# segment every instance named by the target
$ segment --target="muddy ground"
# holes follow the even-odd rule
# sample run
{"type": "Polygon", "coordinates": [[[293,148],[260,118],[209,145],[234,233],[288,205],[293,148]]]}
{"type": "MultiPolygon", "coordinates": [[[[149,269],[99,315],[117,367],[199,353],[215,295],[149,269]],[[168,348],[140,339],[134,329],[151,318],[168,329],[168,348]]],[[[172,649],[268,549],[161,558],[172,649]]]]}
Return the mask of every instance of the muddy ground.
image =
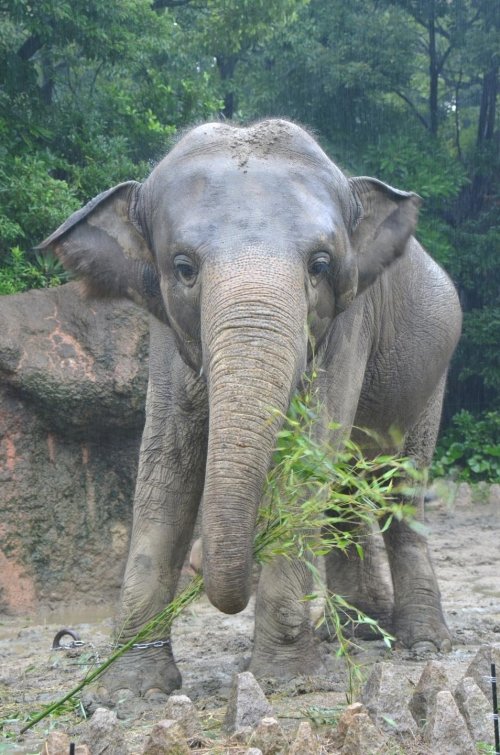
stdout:
{"type": "MultiPolygon", "coordinates": [[[[78,741],[82,725],[81,708],[42,721],[23,736],[16,735],[28,715],[58,698],[82,678],[96,654],[103,659],[110,648],[111,621],[108,607],[99,606],[91,609],[46,610],[35,617],[0,617],[0,717],[5,723],[0,735],[0,753],[40,753],[48,731],[58,728],[68,732],[74,741],[78,741]],[[76,629],[87,644],[77,651],[52,652],[51,645],[56,630],[68,625],[76,629]]],[[[429,541],[442,592],[444,609],[454,640],[453,652],[439,657],[447,666],[451,682],[458,679],[481,644],[500,642],[500,499],[484,489],[477,500],[436,500],[427,507],[429,541]]],[[[235,671],[243,670],[252,646],[252,604],[238,616],[222,616],[203,598],[176,621],[173,634],[174,648],[184,680],[182,691],[194,701],[200,714],[204,730],[204,747],[197,752],[245,752],[236,748],[227,749],[220,728],[232,676],[235,671]]],[[[301,720],[310,720],[321,735],[325,752],[335,752],[331,737],[332,723],[346,702],[348,687],[345,666],[335,658],[336,644],[322,643],[330,672],[324,679],[298,679],[282,688],[268,681],[265,690],[284,728],[293,731],[301,720]]],[[[376,660],[389,660],[401,666],[401,672],[416,678],[425,661],[413,658],[408,650],[400,649],[387,650],[381,641],[363,642],[354,657],[364,679],[376,660]]],[[[139,713],[122,721],[131,750],[140,753],[152,724],[163,718],[162,707],[148,703],[139,713]]],[[[426,749],[416,741],[403,743],[399,753],[428,753],[426,749]]],[[[354,691],[354,699],[360,691],[361,682],[354,691]]]]}

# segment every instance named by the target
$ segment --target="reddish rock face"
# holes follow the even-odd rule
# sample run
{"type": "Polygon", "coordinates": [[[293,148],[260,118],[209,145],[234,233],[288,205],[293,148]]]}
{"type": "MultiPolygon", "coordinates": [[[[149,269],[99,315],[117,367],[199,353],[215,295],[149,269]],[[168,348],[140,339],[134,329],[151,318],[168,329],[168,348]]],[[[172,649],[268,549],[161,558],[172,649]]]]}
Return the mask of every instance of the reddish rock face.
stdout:
{"type": "Polygon", "coordinates": [[[128,537],[147,382],[148,318],[138,307],[126,302],[82,302],[75,283],[56,288],[0,297],[0,480],[2,515],[0,521],[0,612],[26,612],[40,605],[80,600],[90,604],[114,598],[119,588],[128,546],[128,537]]]}

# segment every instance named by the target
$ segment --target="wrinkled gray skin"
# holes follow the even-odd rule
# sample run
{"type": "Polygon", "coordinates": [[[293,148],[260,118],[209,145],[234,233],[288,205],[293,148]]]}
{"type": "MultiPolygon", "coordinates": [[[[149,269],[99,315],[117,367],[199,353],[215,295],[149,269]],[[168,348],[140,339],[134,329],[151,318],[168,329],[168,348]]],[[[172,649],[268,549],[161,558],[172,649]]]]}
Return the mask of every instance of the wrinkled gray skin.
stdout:
{"type": "MultiPolygon", "coordinates": [[[[279,425],[275,409],[285,412],[310,359],[310,343],[314,343],[319,397],[326,410],[317,437],[325,437],[329,421],[375,430],[394,451],[394,437],[402,437],[398,450],[413,455],[420,467],[429,464],[436,438],[447,367],[459,335],[461,316],[455,291],[448,278],[414,239],[419,198],[370,178],[346,178],[305,131],[286,121],[271,120],[244,129],[214,122],[190,130],[141,185],[132,181],[106,191],[74,215],[41,246],[54,249],[68,267],[80,275],[90,296],[127,296],[151,311],[151,355],[147,410],[135,499],[133,531],[117,624],[129,638],[172,599],[203,495],[203,569],[208,597],[219,610],[232,614],[246,607],[251,591],[252,540],[256,516],[279,425]]],[[[381,582],[368,541],[364,563],[355,555],[331,554],[327,562],[328,584],[355,604],[390,626],[405,645],[450,649],[450,637],[442,614],[439,591],[424,539],[404,523],[394,522],[384,534],[395,596],[381,582]]],[[[303,596],[310,589],[307,569],[301,563],[276,560],[263,568],[257,596],[255,640],[251,670],[268,675],[289,676],[321,667],[303,596]]],[[[180,685],[180,675],[167,647],[126,653],[104,678],[104,692],[111,697],[124,688],[142,696],[168,692],[180,685]]]]}

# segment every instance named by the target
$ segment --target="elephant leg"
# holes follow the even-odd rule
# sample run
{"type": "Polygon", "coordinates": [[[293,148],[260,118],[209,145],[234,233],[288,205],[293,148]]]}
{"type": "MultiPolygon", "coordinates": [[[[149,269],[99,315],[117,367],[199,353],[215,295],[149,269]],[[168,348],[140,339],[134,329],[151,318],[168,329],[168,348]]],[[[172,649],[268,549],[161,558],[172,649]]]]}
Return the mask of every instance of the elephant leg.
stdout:
{"type": "MultiPolygon", "coordinates": [[[[383,534],[390,566],[394,590],[394,633],[405,646],[419,650],[434,649],[448,652],[451,648],[451,639],[443,614],[439,589],[425,538],[409,526],[407,522],[394,520],[383,534]]],[[[431,461],[438,432],[444,386],[444,380],[432,397],[418,421],[406,437],[404,450],[405,455],[414,459],[418,469],[426,470],[431,461]]],[[[423,521],[424,511],[424,491],[423,484],[411,503],[416,507],[418,520],[423,521]]]]}
{"type": "MultiPolygon", "coordinates": [[[[370,529],[361,523],[355,524],[351,522],[344,526],[345,530],[351,532],[354,526],[356,539],[362,545],[363,555],[362,559],[353,544],[343,551],[333,547],[325,557],[326,584],[329,592],[341,596],[353,606],[378,622],[383,629],[391,632],[393,602],[390,582],[384,575],[377,540],[370,529]]],[[[356,423],[359,399],[366,370],[359,365],[366,365],[372,345],[367,335],[371,329],[357,323],[358,342],[349,339],[349,347],[339,350],[327,373],[328,386],[321,398],[322,404],[328,407],[326,418],[344,430],[328,430],[328,444],[332,450],[342,446],[342,442],[348,429],[357,426],[364,427],[363,422],[356,423]]],[[[374,639],[379,636],[370,626],[361,624],[356,626],[346,617],[345,631],[367,639],[374,639]]],[[[328,628],[325,623],[320,631],[321,637],[328,638],[328,628]]],[[[364,432],[357,439],[354,430],[354,437],[361,446],[365,439],[364,432]]],[[[336,523],[335,527],[342,530],[342,525],[336,523]]]]}
{"type": "Polygon", "coordinates": [[[256,599],[254,648],[249,669],[259,677],[290,678],[297,675],[308,675],[321,669],[322,664],[309,614],[309,602],[304,600],[304,596],[312,592],[312,575],[306,563],[299,559],[289,559],[279,556],[262,567],[256,599]]]}
{"type": "MultiPolygon", "coordinates": [[[[392,632],[393,597],[392,589],[383,571],[382,561],[374,532],[360,524],[356,537],[362,548],[361,558],[355,545],[350,545],[345,551],[333,547],[325,557],[326,584],[329,592],[342,596],[354,607],[376,621],[386,631],[392,632]]],[[[345,630],[354,637],[366,639],[376,639],[381,635],[374,630],[372,625],[356,624],[351,616],[346,616],[345,630]]],[[[327,638],[328,626],[327,623],[323,625],[321,637],[327,638]]]]}
{"type": "MultiPolygon", "coordinates": [[[[173,600],[178,580],[192,535],[203,487],[206,445],[206,417],[203,410],[206,387],[177,380],[174,370],[170,377],[174,384],[167,393],[149,380],[147,416],[141,449],[135,497],[132,535],[122,590],[119,615],[115,625],[115,638],[118,643],[126,643],[173,600]]],[[[167,643],[160,647],[134,648],[123,654],[99,680],[98,694],[101,701],[115,701],[127,696],[146,697],[168,693],[181,686],[181,677],[173,658],[171,646],[167,643]]],[[[158,628],[148,640],[169,640],[170,630],[158,628]]]]}

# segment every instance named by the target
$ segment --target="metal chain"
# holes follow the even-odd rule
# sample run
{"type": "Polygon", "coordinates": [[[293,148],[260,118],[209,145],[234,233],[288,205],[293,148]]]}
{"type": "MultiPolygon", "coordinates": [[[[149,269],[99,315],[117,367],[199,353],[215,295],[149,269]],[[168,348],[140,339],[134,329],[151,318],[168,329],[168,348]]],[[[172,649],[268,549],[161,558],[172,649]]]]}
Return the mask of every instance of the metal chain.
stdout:
{"type": "MultiPolygon", "coordinates": [[[[63,628],[57,632],[54,638],[52,646],[52,650],[69,650],[79,648],[89,644],[93,647],[92,643],[88,643],[81,640],[79,636],[73,629],[67,628],[63,628]],[[72,639],[71,643],[61,645],[59,640],[66,635],[69,635],[72,639]]],[[[144,642],[135,643],[128,648],[131,650],[146,650],[152,648],[159,648],[166,647],[171,648],[171,642],[169,638],[165,638],[144,642]]],[[[125,643],[118,643],[114,645],[115,649],[120,649],[125,647],[125,643]]]]}
{"type": "Polygon", "coordinates": [[[65,650],[78,648],[86,645],[89,644],[85,642],[80,640],[74,640],[68,644],[62,645],[58,645],[57,647],[53,647],[52,650],[56,651],[60,651],[65,650]]]}
{"type": "MultiPolygon", "coordinates": [[[[152,648],[170,647],[171,643],[170,639],[160,639],[147,642],[137,643],[133,644],[129,649],[145,650],[152,648]]],[[[123,648],[126,644],[117,644],[115,647],[118,649],[123,648]]]]}

